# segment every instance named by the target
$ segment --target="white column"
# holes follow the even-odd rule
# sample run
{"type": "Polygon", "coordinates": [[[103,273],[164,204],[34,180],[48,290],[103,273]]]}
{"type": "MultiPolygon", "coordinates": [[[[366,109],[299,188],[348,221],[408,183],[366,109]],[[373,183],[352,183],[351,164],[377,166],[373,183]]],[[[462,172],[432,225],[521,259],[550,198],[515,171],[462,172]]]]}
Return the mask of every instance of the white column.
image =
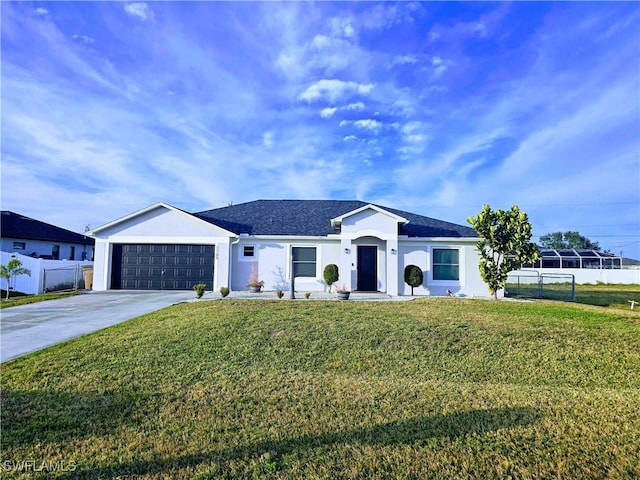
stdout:
{"type": "Polygon", "coordinates": [[[397,238],[386,240],[386,274],[387,294],[395,296],[398,296],[399,273],[399,259],[398,242],[397,238]]]}
{"type": "Polygon", "coordinates": [[[339,269],[339,278],[337,285],[341,286],[344,284],[349,290],[353,290],[352,280],[353,248],[350,238],[343,238],[341,241],[340,260],[339,269]]]}
{"type": "Polygon", "coordinates": [[[229,238],[221,238],[219,242],[215,246],[214,272],[213,291],[219,291],[220,288],[225,286],[231,288],[229,274],[231,270],[231,247],[229,238]]]}

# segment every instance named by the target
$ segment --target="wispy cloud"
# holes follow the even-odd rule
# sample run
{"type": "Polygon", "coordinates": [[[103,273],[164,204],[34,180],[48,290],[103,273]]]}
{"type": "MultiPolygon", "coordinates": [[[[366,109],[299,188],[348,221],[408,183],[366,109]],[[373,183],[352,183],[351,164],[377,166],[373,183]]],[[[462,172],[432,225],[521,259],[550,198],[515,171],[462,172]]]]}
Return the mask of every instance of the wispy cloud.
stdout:
{"type": "Polygon", "coordinates": [[[125,12],[132,16],[137,17],[143,20],[147,20],[153,18],[153,13],[149,7],[146,2],[135,2],[124,5],[125,12]]]}
{"type": "Polygon", "coordinates": [[[322,100],[332,103],[356,95],[366,95],[374,88],[374,84],[370,83],[366,84],[361,84],[351,81],[346,81],[335,79],[323,79],[311,85],[300,94],[300,99],[310,103],[315,101],[322,100]]]}

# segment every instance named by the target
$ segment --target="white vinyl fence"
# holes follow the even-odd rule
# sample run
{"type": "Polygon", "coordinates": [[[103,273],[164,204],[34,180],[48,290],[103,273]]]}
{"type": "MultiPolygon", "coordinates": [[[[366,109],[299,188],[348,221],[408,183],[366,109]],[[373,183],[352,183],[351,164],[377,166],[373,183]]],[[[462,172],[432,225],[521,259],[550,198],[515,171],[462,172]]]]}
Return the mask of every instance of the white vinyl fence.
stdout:
{"type": "Polygon", "coordinates": [[[539,275],[543,274],[548,275],[554,274],[565,275],[569,274],[575,276],[575,284],[595,284],[599,283],[610,284],[640,284],[640,269],[580,269],[558,268],[524,268],[510,273],[511,274],[524,276],[525,274],[539,275]]]}
{"type": "MultiPolygon", "coordinates": [[[[0,252],[0,263],[6,265],[10,259],[14,257],[21,261],[23,266],[31,271],[31,275],[19,275],[11,280],[11,286],[14,291],[30,294],[38,294],[50,291],[85,288],[82,267],[87,266],[93,266],[93,262],[88,261],[54,260],[38,259],[14,253],[0,252]]],[[[0,282],[0,288],[4,290],[8,288],[6,279],[2,278],[0,282]]]]}

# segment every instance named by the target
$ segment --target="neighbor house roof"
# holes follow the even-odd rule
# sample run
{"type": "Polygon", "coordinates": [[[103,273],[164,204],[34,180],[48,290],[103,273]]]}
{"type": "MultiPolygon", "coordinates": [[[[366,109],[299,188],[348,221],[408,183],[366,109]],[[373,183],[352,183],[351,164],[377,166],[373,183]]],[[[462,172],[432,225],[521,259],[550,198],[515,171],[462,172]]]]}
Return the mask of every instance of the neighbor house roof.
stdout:
{"type": "MultiPolygon", "coordinates": [[[[331,220],[367,206],[368,202],[348,200],[257,200],[249,202],[205,211],[193,214],[196,216],[237,234],[300,236],[323,236],[338,233],[332,225],[331,220]]],[[[409,221],[399,225],[399,235],[405,235],[409,237],[477,237],[475,230],[468,227],[378,205],[374,206],[409,221]]]]}
{"type": "Polygon", "coordinates": [[[12,238],[36,240],[51,241],[67,243],[93,245],[95,240],[84,235],[80,234],[34,219],[9,211],[4,210],[0,212],[1,225],[0,223],[0,233],[3,238],[12,238]]]}

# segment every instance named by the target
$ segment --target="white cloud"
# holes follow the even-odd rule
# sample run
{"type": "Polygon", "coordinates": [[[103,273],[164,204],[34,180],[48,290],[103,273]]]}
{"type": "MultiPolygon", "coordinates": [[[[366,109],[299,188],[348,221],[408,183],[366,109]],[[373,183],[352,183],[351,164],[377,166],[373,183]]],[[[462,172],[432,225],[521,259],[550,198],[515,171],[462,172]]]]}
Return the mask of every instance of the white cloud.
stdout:
{"type": "Polygon", "coordinates": [[[49,13],[47,9],[40,7],[35,9],[35,13],[39,15],[44,16],[48,15],[48,13],[49,13]]]}
{"type": "Polygon", "coordinates": [[[92,37],[85,35],[79,35],[75,34],[71,37],[75,40],[80,41],[86,44],[89,44],[94,43],[94,39],[92,37]]]}
{"type": "Polygon", "coordinates": [[[336,113],[337,109],[338,108],[332,107],[334,108],[326,107],[328,108],[324,108],[320,113],[320,116],[323,118],[329,118],[333,116],[336,113]]]}
{"type": "Polygon", "coordinates": [[[374,88],[374,84],[361,84],[351,81],[345,81],[334,79],[322,79],[310,86],[300,94],[299,98],[309,103],[317,100],[324,99],[332,103],[342,98],[358,94],[362,95],[366,95],[374,88]]]}
{"type": "Polygon", "coordinates": [[[311,46],[315,48],[320,49],[326,48],[330,46],[332,42],[332,40],[328,37],[324,35],[316,35],[311,43],[311,46]]]}
{"type": "Polygon", "coordinates": [[[352,19],[349,17],[333,17],[330,22],[332,34],[333,36],[351,38],[355,36],[355,30],[352,25],[352,19]]]}
{"type": "Polygon", "coordinates": [[[153,17],[153,13],[145,2],[137,2],[133,3],[129,3],[124,6],[124,10],[129,14],[140,18],[146,20],[153,17]]]}
{"type": "Polygon", "coordinates": [[[482,23],[478,23],[475,27],[475,32],[482,38],[486,37],[487,35],[487,29],[486,25],[482,23]]]}
{"type": "Polygon", "coordinates": [[[437,76],[441,75],[447,71],[448,67],[451,62],[448,62],[442,59],[441,57],[437,56],[433,56],[432,59],[433,73],[437,76]]]}
{"type": "Polygon", "coordinates": [[[392,63],[397,65],[414,64],[418,62],[418,59],[416,55],[415,55],[407,54],[409,55],[395,56],[392,63]]]}
{"type": "Polygon", "coordinates": [[[383,124],[377,120],[371,119],[362,119],[360,120],[354,120],[356,121],[348,120],[342,120],[339,124],[340,127],[345,127],[351,125],[355,127],[360,129],[367,130],[376,131],[382,128],[383,124]]]}
{"type": "Polygon", "coordinates": [[[359,138],[353,135],[350,135],[343,137],[343,141],[360,140],[359,138]]]}
{"type": "Polygon", "coordinates": [[[364,103],[360,102],[356,102],[354,103],[348,104],[347,106],[343,107],[343,109],[348,110],[360,111],[364,110],[365,106],[364,103]]]}
{"type": "Polygon", "coordinates": [[[263,145],[268,148],[269,148],[273,147],[274,143],[274,133],[270,131],[263,133],[263,145]]]}
{"type": "Polygon", "coordinates": [[[344,27],[343,32],[345,37],[352,37],[355,35],[355,31],[351,24],[349,24],[344,27]]]}

